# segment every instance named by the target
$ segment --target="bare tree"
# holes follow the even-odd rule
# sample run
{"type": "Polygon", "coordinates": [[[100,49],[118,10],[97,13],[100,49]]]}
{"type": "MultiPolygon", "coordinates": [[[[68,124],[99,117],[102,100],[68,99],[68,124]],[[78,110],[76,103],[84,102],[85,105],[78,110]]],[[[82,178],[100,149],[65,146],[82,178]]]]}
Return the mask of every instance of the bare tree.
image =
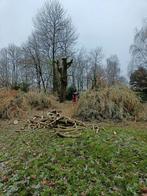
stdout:
{"type": "Polygon", "coordinates": [[[30,55],[24,46],[24,44],[21,49],[21,58],[19,62],[20,66],[20,72],[21,82],[29,86],[33,86],[34,85],[35,77],[34,66],[32,64],[32,60],[30,60],[30,55]]]}
{"type": "Polygon", "coordinates": [[[106,67],[107,76],[108,84],[110,85],[114,85],[118,79],[119,77],[120,72],[119,61],[117,55],[114,55],[110,56],[107,60],[107,69],[106,67]]]}
{"type": "Polygon", "coordinates": [[[59,41],[60,51],[60,56],[62,57],[66,57],[68,58],[73,56],[74,52],[74,46],[76,43],[78,36],[76,33],[76,31],[72,23],[72,22],[71,18],[67,18],[65,24],[66,22],[66,24],[63,30],[59,35],[60,37],[59,36],[60,43],[59,41]]]}
{"type": "Polygon", "coordinates": [[[75,74],[74,78],[75,76],[77,90],[80,91],[84,90],[85,86],[86,86],[85,84],[86,72],[86,68],[85,70],[87,63],[87,53],[85,49],[86,48],[81,48],[77,54],[76,53],[75,64],[77,65],[74,65],[76,69],[75,68],[74,76],[75,74]]]}
{"type": "Polygon", "coordinates": [[[42,62],[43,54],[41,53],[41,49],[39,43],[39,38],[36,32],[33,32],[31,36],[29,38],[27,44],[23,47],[24,51],[28,54],[28,62],[27,64],[33,65],[34,69],[35,69],[37,82],[38,86],[38,87],[41,91],[41,83],[43,88],[43,89],[46,93],[46,88],[44,79],[43,74],[43,66],[42,62]]]}
{"type": "Polygon", "coordinates": [[[11,82],[12,86],[17,86],[19,79],[19,74],[20,62],[19,64],[21,57],[21,51],[20,47],[17,46],[13,44],[10,44],[8,47],[8,57],[11,73],[11,82]]]}
{"type": "Polygon", "coordinates": [[[53,91],[56,92],[58,87],[57,68],[56,70],[55,60],[58,59],[59,55],[63,54],[66,55],[68,54],[68,50],[71,49],[72,45],[74,45],[76,39],[75,32],[75,31],[71,22],[71,20],[67,15],[64,9],[60,3],[56,0],[52,0],[50,1],[45,3],[43,8],[40,11],[34,21],[35,28],[37,32],[40,37],[41,42],[42,40],[42,45],[44,49],[48,55],[50,64],[51,64],[53,73],[53,91]]]}
{"type": "Polygon", "coordinates": [[[138,29],[134,37],[134,42],[131,46],[130,48],[131,58],[129,65],[129,76],[130,74],[130,73],[136,69],[141,66],[142,67],[143,67],[147,68],[147,20],[145,20],[143,26],[139,31],[138,29]]]}
{"type": "Polygon", "coordinates": [[[102,66],[102,61],[104,56],[102,48],[98,47],[97,48],[91,51],[89,57],[89,58],[91,65],[91,70],[90,70],[92,82],[92,88],[95,88],[97,85],[97,81],[98,77],[103,77],[103,71],[104,73],[102,66]]]}
{"type": "Polygon", "coordinates": [[[59,73],[59,82],[60,80],[59,94],[60,102],[64,102],[66,98],[66,92],[68,81],[68,72],[67,72],[73,61],[73,60],[68,61],[68,59],[66,58],[62,58],[61,61],[57,60],[56,65],[57,65],[57,69],[59,73]]]}
{"type": "Polygon", "coordinates": [[[72,78],[72,85],[78,89],[78,91],[81,91],[85,89],[97,87],[95,86],[98,85],[98,80],[100,81],[106,77],[105,75],[105,71],[102,65],[103,65],[102,62],[104,56],[101,48],[97,48],[91,51],[90,52],[88,55],[87,51],[83,48],[81,48],[74,56],[74,61],[72,66],[71,67],[70,71],[72,78]]]}
{"type": "Polygon", "coordinates": [[[0,86],[3,87],[8,87],[10,83],[10,72],[9,67],[8,56],[8,52],[7,48],[3,48],[2,50],[1,48],[0,55],[0,86]]]}

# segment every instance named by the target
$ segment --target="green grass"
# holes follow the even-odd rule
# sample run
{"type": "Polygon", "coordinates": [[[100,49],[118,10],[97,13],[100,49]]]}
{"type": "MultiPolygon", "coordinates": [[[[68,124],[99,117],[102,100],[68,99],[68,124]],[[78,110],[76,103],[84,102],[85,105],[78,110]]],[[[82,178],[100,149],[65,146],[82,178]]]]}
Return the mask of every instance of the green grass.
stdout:
{"type": "Polygon", "coordinates": [[[111,196],[127,196],[138,195],[141,187],[147,187],[147,130],[128,130],[125,128],[109,127],[109,128],[97,134],[92,131],[85,131],[80,138],[72,139],[63,139],[58,137],[49,131],[45,130],[32,132],[27,132],[17,133],[11,130],[0,130],[0,170],[1,174],[0,179],[0,195],[9,195],[20,196],[39,195],[43,196],[54,195],[72,195],[111,196]],[[116,136],[114,133],[115,130],[116,136]]]}

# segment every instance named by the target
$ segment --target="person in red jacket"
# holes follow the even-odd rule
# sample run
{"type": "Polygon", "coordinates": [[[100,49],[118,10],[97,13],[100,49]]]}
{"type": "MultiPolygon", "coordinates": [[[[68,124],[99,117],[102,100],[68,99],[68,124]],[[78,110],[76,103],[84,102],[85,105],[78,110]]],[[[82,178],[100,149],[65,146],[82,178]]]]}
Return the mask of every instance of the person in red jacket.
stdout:
{"type": "Polygon", "coordinates": [[[78,100],[78,92],[76,90],[73,92],[72,99],[73,104],[76,104],[78,100]]]}

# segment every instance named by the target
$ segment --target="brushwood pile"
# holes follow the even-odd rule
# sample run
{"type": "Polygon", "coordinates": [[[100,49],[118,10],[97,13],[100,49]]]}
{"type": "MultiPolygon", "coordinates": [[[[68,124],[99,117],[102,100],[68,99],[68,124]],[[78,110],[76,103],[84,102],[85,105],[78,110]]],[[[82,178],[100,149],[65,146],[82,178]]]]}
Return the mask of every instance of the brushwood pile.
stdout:
{"type": "Polygon", "coordinates": [[[86,92],[81,95],[75,114],[78,117],[84,120],[97,120],[102,121],[106,119],[109,120],[121,120],[125,119],[130,120],[138,118],[140,113],[143,108],[143,107],[139,99],[133,91],[127,87],[118,85],[111,87],[107,87],[103,89],[97,90],[91,90],[86,92]]]}

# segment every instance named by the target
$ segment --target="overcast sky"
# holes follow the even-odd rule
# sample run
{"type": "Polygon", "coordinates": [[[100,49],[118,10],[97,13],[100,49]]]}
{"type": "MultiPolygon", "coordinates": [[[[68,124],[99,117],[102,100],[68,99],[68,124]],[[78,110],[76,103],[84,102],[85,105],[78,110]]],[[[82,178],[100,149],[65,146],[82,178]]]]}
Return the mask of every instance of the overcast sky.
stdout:
{"type": "MultiPolygon", "coordinates": [[[[147,0],[60,0],[65,8],[68,12],[71,17],[79,35],[79,44],[84,47],[88,49],[94,48],[98,46],[102,46],[106,57],[112,54],[117,54],[120,60],[121,66],[123,73],[127,73],[127,67],[129,60],[129,47],[132,42],[136,27],[140,28],[143,22],[143,18],[147,17],[147,0]]],[[[45,0],[0,0],[0,48],[7,46],[10,43],[14,43],[19,45],[27,39],[33,28],[32,25],[32,19],[36,14],[38,10],[42,5],[45,0]]]]}

